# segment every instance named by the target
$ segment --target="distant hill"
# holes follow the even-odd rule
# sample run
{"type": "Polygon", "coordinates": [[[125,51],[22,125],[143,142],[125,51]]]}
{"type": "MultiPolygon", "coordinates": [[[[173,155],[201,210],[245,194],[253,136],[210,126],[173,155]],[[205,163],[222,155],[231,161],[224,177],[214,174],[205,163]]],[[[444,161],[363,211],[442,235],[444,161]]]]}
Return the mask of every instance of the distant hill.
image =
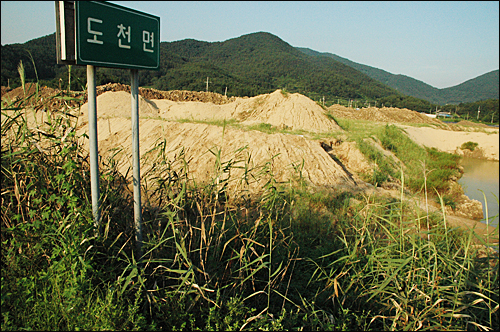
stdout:
{"type": "Polygon", "coordinates": [[[462,102],[471,102],[489,99],[499,99],[499,70],[495,70],[477,77],[455,86],[447,88],[441,90],[448,103],[454,104],[462,102]]]}
{"type": "Polygon", "coordinates": [[[19,75],[17,70],[20,60],[22,60],[28,79],[35,79],[37,74],[39,79],[51,80],[55,78],[57,74],[57,69],[65,66],[57,66],[56,61],[55,34],[56,33],[35,39],[22,44],[10,44],[1,46],[1,84],[6,87],[9,79],[11,83],[19,79],[19,75]],[[36,65],[36,74],[30,57],[30,53],[36,65]]]}
{"type": "MultiPolygon", "coordinates": [[[[173,42],[165,42],[161,43],[162,54],[174,54],[178,57],[176,62],[166,63],[166,67],[172,66],[180,71],[184,66],[188,66],[201,75],[204,71],[209,76],[215,89],[223,89],[227,86],[234,91],[232,80],[247,87],[246,91],[240,90],[240,94],[252,95],[272,91],[278,88],[284,88],[291,92],[299,92],[306,95],[323,96],[330,98],[338,97],[355,99],[368,98],[373,99],[398,93],[397,92],[360,72],[333,59],[320,59],[306,55],[274,35],[264,32],[259,32],[238,37],[222,42],[203,42],[190,39],[173,42]]],[[[188,82],[182,82],[183,78],[178,76],[175,70],[168,73],[161,87],[170,89],[180,85],[184,86],[188,82]]]]}
{"type": "MultiPolygon", "coordinates": [[[[401,75],[394,75],[382,70],[356,63],[329,53],[321,53],[308,49],[293,47],[273,34],[265,32],[257,32],[220,42],[207,42],[190,39],[160,43],[160,69],[156,71],[139,71],[139,85],[163,90],[186,90],[201,91],[207,88],[207,77],[209,91],[217,92],[231,96],[253,96],[274,91],[279,88],[292,92],[299,92],[317,101],[324,98],[327,105],[339,101],[344,104],[353,99],[360,106],[377,103],[427,112],[435,108],[434,103],[457,102],[489,97],[494,92],[496,83],[496,98],[498,98],[498,69],[495,76],[487,74],[452,88],[440,90],[412,78],[401,75]],[[452,96],[445,100],[440,96],[444,94],[452,96]]],[[[55,87],[67,88],[69,67],[56,64],[55,33],[20,44],[1,45],[1,85],[19,86],[20,82],[17,67],[22,59],[28,80],[35,80],[37,75],[42,84],[55,87]],[[36,66],[36,73],[31,61],[30,53],[36,66]]],[[[110,82],[130,84],[130,75],[128,70],[112,68],[98,68],[96,78],[97,85],[110,82]]],[[[73,66],[71,73],[72,89],[82,89],[86,83],[86,70],[84,66],[73,66]]]]}
{"type": "Polygon", "coordinates": [[[423,82],[407,76],[398,74],[392,74],[384,70],[357,63],[334,54],[325,52],[323,53],[306,48],[297,48],[305,54],[313,56],[328,57],[354,68],[372,78],[404,94],[429,101],[429,102],[442,105],[447,104],[454,104],[499,98],[499,70],[495,70],[467,81],[459,85],[443,89],[439,89],[423,82]]]}
{"type": "MultiPolygon", "coordinates": [[[[266,93],[282,88],[292,92],[299,92],[316,100],[324,96],[326,100],[347,99],[374,99],[401,94],[351,67],[329,58],[320,58],[306,55],[274,35],[266,32],[258,32],[219,42],[207,42],[190,39],[161,43],[160,71],[141,71],[140,84],[164,90],[182,89],[199,91],[206,89],[206,78],[209,77],[209,90],[225,93],[226,86],[229,95],[244,95],[251,96],[262,93],[266,93]]],[[[22,59],[29,79],[35,79],[35,73],[27,49],[33,54],[39,79],[45,80],[44,84],[56,85],[67,80],[67,71],[66,66],[57,65],[55,55],[55,33],[23,44],[2,45],[2,85],[7,85],[8,81],[20,83],[16,67],[22,59]]],[[[115,82],[129,83],[129,72],[118,69],[98,68],[97,83],[115,82]]],[[[86,79],[84,67],[74,66],[72,76],[79,79],[83,85],[86,79]]]]}

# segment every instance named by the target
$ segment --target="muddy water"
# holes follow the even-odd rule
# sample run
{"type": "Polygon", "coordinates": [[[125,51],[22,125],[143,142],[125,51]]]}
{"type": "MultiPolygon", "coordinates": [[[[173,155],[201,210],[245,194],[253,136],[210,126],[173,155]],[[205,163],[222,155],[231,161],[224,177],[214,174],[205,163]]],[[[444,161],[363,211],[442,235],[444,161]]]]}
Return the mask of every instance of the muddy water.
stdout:
{"type": "Polygon", "coordinates": [[[462,186],[466,195],[470,198],[480,201],[483,205],[483,210],[484,218],[481,222],[486,223],[486,212],[488,212],[488,216],[492,225],[498,226],[499,222],[499,201],[500,197],[499,188],[499,162],[495,161],[490,161],[471,158],[463,158],[461,164],[464,168],[464,173],[462,178],[458,181],[462,186]],[[486,206],[483,192],[485,193],[488,211],[486,211],[486,206]]]}

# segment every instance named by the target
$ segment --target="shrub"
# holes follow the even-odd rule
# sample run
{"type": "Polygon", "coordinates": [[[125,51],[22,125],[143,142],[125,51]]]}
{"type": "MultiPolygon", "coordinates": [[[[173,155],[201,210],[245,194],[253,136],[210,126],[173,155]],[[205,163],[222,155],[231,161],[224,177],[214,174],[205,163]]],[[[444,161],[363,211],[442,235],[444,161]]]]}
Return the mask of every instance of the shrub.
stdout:
{"type": "Polygon", "coordinates": [[[464,143],[463,143],[460,148],[463,150],[467,149],[473,152],[478,145],[478,143],[469,141],[464,143]]]}

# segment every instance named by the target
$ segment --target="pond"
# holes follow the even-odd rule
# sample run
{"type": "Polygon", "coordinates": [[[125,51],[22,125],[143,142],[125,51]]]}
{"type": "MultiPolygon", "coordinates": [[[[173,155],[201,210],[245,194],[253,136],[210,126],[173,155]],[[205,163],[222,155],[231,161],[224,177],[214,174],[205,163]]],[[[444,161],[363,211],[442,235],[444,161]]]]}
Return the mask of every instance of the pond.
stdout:
{"type": "Polygon", "coordinates": [[[480,221],[486,224],[486,217],[487,213],[490,220],[490,224],[497,227],[499,223],[499,200],[500,196],[499,187],[499,161],[491,161],[472,158],[462,158],[460,163],[464,168],[464,173],[462,177],[458,182],[462,185],[465,193],[469,198],[479,200],[483,205],[483,209],[484,219],[480,221]],[[483,192],[486,197],[486,204],[483,192]],[[488,208],[486,212],[486,205],[488,208]]]}

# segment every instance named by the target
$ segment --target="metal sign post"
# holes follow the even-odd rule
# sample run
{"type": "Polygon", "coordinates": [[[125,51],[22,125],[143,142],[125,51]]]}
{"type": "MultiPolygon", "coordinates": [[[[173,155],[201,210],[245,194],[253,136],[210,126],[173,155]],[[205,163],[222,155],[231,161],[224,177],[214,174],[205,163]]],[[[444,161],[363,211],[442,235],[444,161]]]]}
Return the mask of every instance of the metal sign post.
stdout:
{"type": "Polygon", "coordinates": [[[139,132],[139,117],[138,113],[139,109],[138,76],[138,69],[131,69],[131,113],[132,135],[133,172],[134,210],[134,220],[136,232],[136,244],[139,257],[142,256],[141,252],[142,236],[141,219],[142,221],[141,203],[140,170],[139,132]]]}
{"type": "Polygon", "coordinates": [[[99,175],[98,162],[97,115],[95,81],[95,66],[131,69],[132,146],[133,160],[134,214],[137,247],[140,254],[142,239],[141,218],[140,167],[139,138],[139,118],[138,69],[158,70],[160,54],[160,18],[155,16],[117,5],[105,2],[89,1],[56,1],[56,40],[58,64],[87,65],[89,120],[89,128],[92,200],[92,209],[96,226],[100,229],[99,175]]]}
{"type": "Polygon", "coordinates": [[[89,64],[87,67],[88,112],[89,130],[89,152],[90,162],[91,184],[92,208],[95,226],[100,234],[100,202],[99,179],[98,148],[97,125],[97,108],[95,82],[95,67],[89,64]]]}

